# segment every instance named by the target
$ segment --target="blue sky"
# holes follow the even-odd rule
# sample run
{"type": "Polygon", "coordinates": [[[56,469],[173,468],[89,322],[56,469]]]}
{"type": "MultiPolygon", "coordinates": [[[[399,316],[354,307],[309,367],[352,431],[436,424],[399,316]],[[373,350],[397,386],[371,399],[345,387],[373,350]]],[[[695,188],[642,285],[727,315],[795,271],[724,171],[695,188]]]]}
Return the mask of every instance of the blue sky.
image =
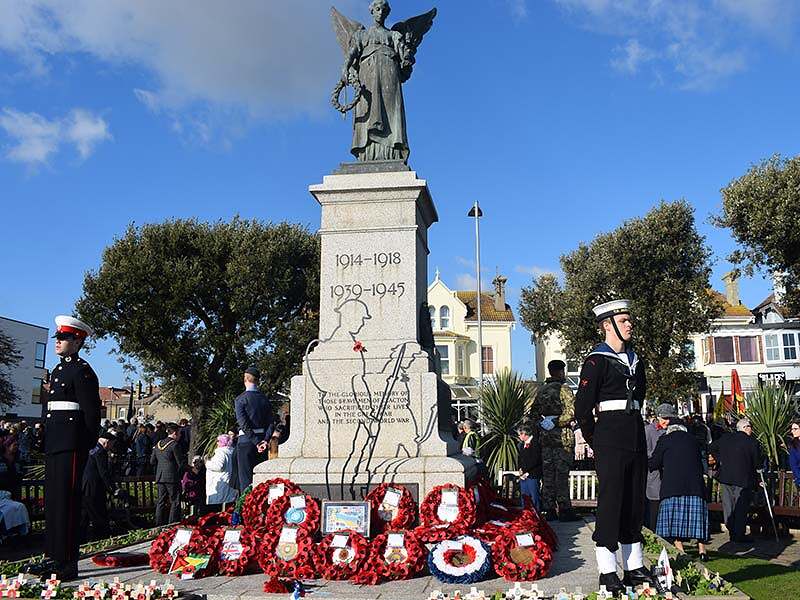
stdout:
{"type": "MultiPolygon", "coordinates": [[[[697,224],[716,254],[713,285],[721,290],[720,276],[730,268],[724,258],[735,247],[728,233],[706,224],[720,204],[719,189],[754,163],[775,153],[797,155],[800,131],[796,108],[799,90],[798,5],[791,0],[439,0],[437,21],[421,46],[412,80],[405,86],[412,168],[428,182],[441,219],[430,231],[430,274],[438,267],[452,289],[474,286],[472,223],[465,216],[474,199],[483,205],[482,260],[488,282],[498,267],[507,276],[515,313],[520,289],[538,272],[557,271],[559,255],[630,218],[642,215],[661,199],[687,198],[696,209],[697,224]]],[[[350,124],[327,105],[343,59],[328,22],[329,0],[210,1],[0,0],[0,206],[4,228],[0,315],[52,327],[52,315],[69,312],[80,294],[84,272],[98,267],[102,251],[132,222],[139,224],[172,218],[229,219],[233,214],[318,227],[319,210],[306,188],[349,158],[350,124]]],[[[89,356],[104,385],[122,385],[125,377],[103,341],[89,356]]],[[[534,368],[528,333],[519,325],[514,335],[514,366],[528,375],[534,368]]],[[[394,0],[389,23],[429,10],[433,2],[394,0]]],[[[769,282],[757,277],[741,283],[743,300],[752,307],[769,293],[769,282]]],[[[336,7],[363,22],[368,21],[367,0],[340,0],[336,7]]]]}

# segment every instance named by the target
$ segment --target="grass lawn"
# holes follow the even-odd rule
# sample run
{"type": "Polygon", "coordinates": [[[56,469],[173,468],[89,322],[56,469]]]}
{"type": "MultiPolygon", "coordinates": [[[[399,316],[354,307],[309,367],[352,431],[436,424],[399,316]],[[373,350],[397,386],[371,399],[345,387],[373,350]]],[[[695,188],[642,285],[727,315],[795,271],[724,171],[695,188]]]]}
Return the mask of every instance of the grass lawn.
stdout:
{"type": "Polygon", "coordinates": [[[800,598],[800,570],[773,563],[767,560],[757,558],[730,556],[710,551],[709,560],[706,564],[709,570],[720,573],[722,577],[756,600],[786,600],[800,598]]]}

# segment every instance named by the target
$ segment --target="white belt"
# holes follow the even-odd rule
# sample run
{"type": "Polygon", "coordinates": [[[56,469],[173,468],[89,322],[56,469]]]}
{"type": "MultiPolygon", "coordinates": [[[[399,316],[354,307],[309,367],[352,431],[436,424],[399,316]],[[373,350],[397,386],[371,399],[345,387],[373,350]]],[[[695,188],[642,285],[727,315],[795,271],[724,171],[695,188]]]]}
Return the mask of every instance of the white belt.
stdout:
{"type": "MultiPolygon", "coordinates": [[[[266,431],[264,427],[259,429],[254,429],[251,431],[255,434],[262,434],[266,431]]],[[[242,430],[239,430],[239,435],[241,436],[246,435],[246,432],[242,430]]]]}
{"type": "MultiPolygon", "coordinates": [[[[627,407],[627,399],[620,399],[618,400],[608,400],[598,403],[597,407],[599,412],[625,410],[627,407]]],[[[639,403],[635,399],[632,403],[632,409],[637,410],[639,409],[639,403]]]]}
{"type": "Polygon", "coordinates": [[[80,410],[80,406],[78,402],[62,401],[52,401],[47,403],[47,411],[71,411],[80,410]]]}

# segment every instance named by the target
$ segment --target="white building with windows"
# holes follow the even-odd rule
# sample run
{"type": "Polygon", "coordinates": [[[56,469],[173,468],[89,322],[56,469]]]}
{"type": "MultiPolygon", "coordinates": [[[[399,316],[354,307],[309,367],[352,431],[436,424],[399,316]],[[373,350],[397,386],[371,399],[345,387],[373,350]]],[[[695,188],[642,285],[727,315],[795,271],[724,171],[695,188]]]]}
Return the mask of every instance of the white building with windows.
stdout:
{"type": "Polygon", "coordinates": [[[510,369],[512,365],[511,334],[515,326],[515,320],[512,310],[505,300],[505,288],[506,278],[499,275],[494,280],[494,293],[481,293],[481,314],[482,350],[478,351],[477,291],[452,291],[440,278],[438,271],[434,280],[429,286],[427,298],[441,377],[450,386],[453,393],[453,401],[459,420],[468,416],[475,418],[477,382],[479,374],[479,360],[482,361],[484,378],[491,378],[502,369],[510,369]]]}
{"type": "Polygon", "coordinates": [[[46,370],[45,365],[48,340],[48,328],[0,316],[0,330],[15,342],[17,350],[21,357],[18,363],[10,368],[6,374],[14,387],[19,400],[14,406],[0,409],[7,417],[16,418],[41,417],[41,397],[42,383],[45,378],[46,370]]]}

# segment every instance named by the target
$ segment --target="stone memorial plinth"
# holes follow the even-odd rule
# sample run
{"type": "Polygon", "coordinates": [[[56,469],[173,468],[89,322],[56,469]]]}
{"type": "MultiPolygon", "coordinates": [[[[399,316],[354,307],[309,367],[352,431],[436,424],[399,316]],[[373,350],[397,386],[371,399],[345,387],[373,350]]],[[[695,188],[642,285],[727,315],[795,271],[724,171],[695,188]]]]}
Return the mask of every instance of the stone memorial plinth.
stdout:
{"type": "Polygon", "coordinates": [[[427,284],[428,228],[439,219],[426,183],[400,161],[345,165],[309,190],[321,205],[320,338],[309,343],[300,374],[291,380],[291,435],[279,450],[279,457],[256,466],[254,484],[273,477],[287,477],[318,497],[334,499],[361,499],[370,488],[388,481],[405,485],[420,498],[434,486],[449,482],[462,485],[475,469],[472,461],[462,456],[450,432],[450,390],[434,373],[432,340],[426,302],[427,284]]]}

